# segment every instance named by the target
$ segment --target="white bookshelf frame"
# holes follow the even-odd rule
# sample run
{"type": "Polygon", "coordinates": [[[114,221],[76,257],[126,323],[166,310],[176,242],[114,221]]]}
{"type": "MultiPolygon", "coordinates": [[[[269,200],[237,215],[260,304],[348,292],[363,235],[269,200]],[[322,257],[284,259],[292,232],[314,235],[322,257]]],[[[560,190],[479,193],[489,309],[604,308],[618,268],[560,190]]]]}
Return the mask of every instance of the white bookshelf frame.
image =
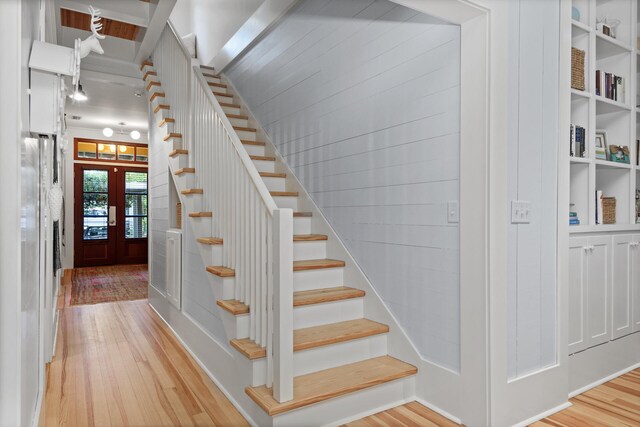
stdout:
{"type": "Polygon", "coordinates": [[[635,200],[636,188],[640,188],[640,168],[636,163],[636,139],[640,139],[639,120],[640,108],[636,108],[638,101],[638,76],[640,53],[637,47],[638,25],[638,0],[573,0],[571,4],[581,11],[580,21],[571,19],[571,45],[585,51],[585,91],[571,89],[571,123],[585,127],[587,138],[587,152],[585,158],[569,157],[569,203],[574,203],[581,225],[569,227],[570,234],[634,230],[640,230],[640,224],[636,224],[635,200]],[[630,150],[630,165],[595,159],[595,129],[607,129],[608,144],[628,145],[630,150]],[[595,95],[595,69],[622,75],[625,79],[625,97],[622,103],[595,95]],[[595,195],[597,190],[603,190],[605,196],[615,196],[617,204],[616,224],[596,224],[596,204],[595,195]],[[596,19],[604,16],[621,20],[615,39],[596,31],[596,19]]]}

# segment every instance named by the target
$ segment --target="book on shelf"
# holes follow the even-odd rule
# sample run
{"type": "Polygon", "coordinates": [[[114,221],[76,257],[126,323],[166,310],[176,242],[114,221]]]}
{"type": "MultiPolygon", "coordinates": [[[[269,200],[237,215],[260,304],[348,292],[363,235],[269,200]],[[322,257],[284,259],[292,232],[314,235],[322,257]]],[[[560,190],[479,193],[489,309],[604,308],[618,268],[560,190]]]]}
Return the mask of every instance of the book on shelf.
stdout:
{"type": "Polygon", "coordinates": [[[601,224],[603,223],[602,219],[603,217],[603,207],[602,203],[603,191],[599,190],[597,191],[596,192],[596,219],[595,223],[597,224],[601,224]]]}
{"type": "Polygon", "coordinates": [[[570,124],[570,156],[584,158],[586,153],[586,130],[584,127],[572,124],[570,124]]]}
{"type": "Polygon", "coordinates": [[[601,70],[596,70],[596,95],[618,102],[625,103],[625,79],[612,73],[608,73],[601,70]]]}
{"type": "Polygon", "coordinates": [[[572,225],[580,225],[580,221],[576,212],[570,212],[569,215],[569,224],[572,225]]]}

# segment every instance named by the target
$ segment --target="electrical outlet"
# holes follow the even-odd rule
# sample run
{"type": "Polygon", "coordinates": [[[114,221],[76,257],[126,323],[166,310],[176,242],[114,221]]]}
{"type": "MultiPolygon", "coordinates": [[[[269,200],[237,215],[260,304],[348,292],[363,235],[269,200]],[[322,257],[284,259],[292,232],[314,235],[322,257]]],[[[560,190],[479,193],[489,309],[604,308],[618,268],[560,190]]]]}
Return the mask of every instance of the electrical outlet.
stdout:
{"type": "Polygon", "coordinates": [[[511,224],[526,224],[530,223],[531,217],[531,202],[528,201],[512,200],[511,205],[511,224]]]}
{"type": "Polygon", "coordinates": [[[459,208],[458,201],[448,201],[447,206],[447,211],[448,223],[459,223],[459,208]]]}

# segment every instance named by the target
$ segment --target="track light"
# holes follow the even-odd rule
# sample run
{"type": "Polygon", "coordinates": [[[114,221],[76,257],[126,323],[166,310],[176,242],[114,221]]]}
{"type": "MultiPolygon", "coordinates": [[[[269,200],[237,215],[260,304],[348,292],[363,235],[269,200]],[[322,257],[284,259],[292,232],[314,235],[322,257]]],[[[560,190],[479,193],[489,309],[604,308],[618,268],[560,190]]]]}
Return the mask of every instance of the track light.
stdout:
{"type": "Polygon", "coordinates": [[[70,95],[69,96],[70,98],[76,101],[86,101],[88,98],[86,93],[83,89],[81,84],[79,84],[77,90],[76,90],[70,95]]]}

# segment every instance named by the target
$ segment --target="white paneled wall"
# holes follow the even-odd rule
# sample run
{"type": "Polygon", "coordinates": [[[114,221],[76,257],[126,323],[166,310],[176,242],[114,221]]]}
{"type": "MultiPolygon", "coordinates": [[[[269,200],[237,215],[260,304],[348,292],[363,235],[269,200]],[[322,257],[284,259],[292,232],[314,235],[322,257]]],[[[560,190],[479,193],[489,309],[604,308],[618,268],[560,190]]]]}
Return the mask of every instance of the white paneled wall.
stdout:
{"type": "MultiPolygon", "coordinates": [[[[151,232],[149,258],[150,279],[151,285],[166,295],[166,229],[176,227],[169,220],[175,216],[170,214],[169,209],[175,209],[170,203],[169,190],[173,191],[168,165],[168,144],[162,140],[164,134],[159,132],[155,118],[150,115],[149,152],[149,186],[150,208],[149,218],[151,232]]],[[[215,299],[210,287],[210,282],[201,260],[196,241],[189,224],[189,219],[183,214],[182,235],[183,260],[182,311],[186,314],[211,336],[224,345],[228,342],[224,329],[218,313],[215,299]]]]}
{"type": "Polygon", "coordinates": [[[459,369],[459,230],[457,224],[447,222],[447,202],[459,199],[460,29],[388,1],[358,0],[342,1],[308,0],[301,2],[265,37],[226,72],[228,76],[287,162],[344,241],[358,263],[425,358],[453,370],[459,369]]]}
{"type": "Polygon", "coordinates": [[[508,369],[510,378],[518,377],[554,364],[556,360],[556,319],[557,170],[558,100],[559,6],[556,1],[514,0],[509,2],[510,12],[510,80],[506,86],[509,98],[509,200],[529,200],[532,204],[531,224],[509,225],[508,300],[508,344],[509,348],[508,369]]]}

